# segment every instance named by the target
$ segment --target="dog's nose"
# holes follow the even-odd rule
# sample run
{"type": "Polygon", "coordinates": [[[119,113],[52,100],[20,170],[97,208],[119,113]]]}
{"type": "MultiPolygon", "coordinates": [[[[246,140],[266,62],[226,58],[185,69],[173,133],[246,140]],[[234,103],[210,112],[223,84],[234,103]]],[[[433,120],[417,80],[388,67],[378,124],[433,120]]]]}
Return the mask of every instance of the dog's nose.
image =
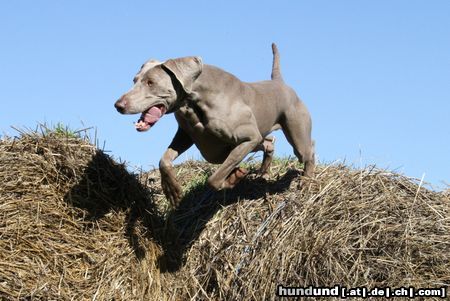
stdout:
{"type": "Polygon", "coordinates": [[[125,112],[127,103],[125,97],[122,97],[114,103],[116,104],[114,105],[118,112],[119,112],[123,114],[125,112]]]}

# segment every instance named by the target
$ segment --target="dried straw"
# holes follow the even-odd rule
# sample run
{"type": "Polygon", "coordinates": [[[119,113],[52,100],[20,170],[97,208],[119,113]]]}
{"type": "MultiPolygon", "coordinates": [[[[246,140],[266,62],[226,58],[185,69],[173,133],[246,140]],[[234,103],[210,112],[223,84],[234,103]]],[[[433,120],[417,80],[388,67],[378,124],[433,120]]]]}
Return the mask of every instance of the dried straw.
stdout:
{"type": "Polygon", "coordinates": [[[186,195],[178,209],[170,210],[160,188],[160,177],[157,171],[133,175],[85,139],[54,133],[25,132],[18,138],[4,138],[0,144],[0,298],[8,300],[27,299],[40,300],[274,300],[277,284],[288,286],[315,286],[380,287],[384,286],[447,287],[450,283],[450,196],[448,192],[438,192],[427,189],[421,181],[371,167],[357,170],[337,163],[319,166],[314,180],[302,180],[297,172],[299,165],[289,160],[274,161],[269,182],[261,179],[253,173],[231,191],[213,192],[204,182],[214,168],[210,164],[189,161],[175,168],[186,195]]]}
{"type": "Polygon", "coordinates": [[[0,145],[0,299],[63,300],[134,300],[151,296],[160,291],[160,280],[155,261],[161,249],[145,235],[146,227],[138,223],[132,224],[139,203],[150,204],[150,194],[142,188],[134,177],[127,172],[123,164],[116,163],[111,158],[84,139],[53,133],[22,132],[21,138],[3,138],[0,145]],[[132,243],[135,239],[145,247],[145,253],[140,254],[140,258],[134,255],[132,243]]]}
{"type": "Polygon", "coordinates": [[[333,287],[337,285],[352,287],[400,287],[433,288],[448,287],[450,283],[450,201],[448,194],[435,192],[423,187],[423,183],[397,174],[369,167],[358,171],[342,165],[319,166],[316,179],[301,182],[300,188],[296,188],[299,178],[291,173],[295,165],[291,160],[287,167],[276,166],[272,168],[274,180],[267,183],[261,180],[249,179],[240,184],[236,191],[226,194],[217,193],[210,197],[208,203],[199,207],[192,205],[175,225],[179,233],[189,232],[195,239],[185,243],[185,264],[178,273],[178,278],[186,280],[176,288],[185,299],[226,300],[240,299],[253,300],[275,299],[276,285],[307,287],[311,285],[319,287],[333,287]]]}

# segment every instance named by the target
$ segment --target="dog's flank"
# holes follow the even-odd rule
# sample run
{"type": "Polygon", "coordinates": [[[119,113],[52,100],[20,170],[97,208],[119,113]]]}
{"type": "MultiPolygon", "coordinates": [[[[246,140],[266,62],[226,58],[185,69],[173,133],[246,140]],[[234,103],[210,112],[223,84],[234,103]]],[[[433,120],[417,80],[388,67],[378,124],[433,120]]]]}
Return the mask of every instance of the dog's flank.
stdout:
{"type": "Polygon", "coordinates": [[[137,131],[147,131],[165,114],[174,112],[179,127],[171,143],[160,161],[160,169],[162,177],[162,185],[166,196],[175,207],[180,200],[182,193],[171,164],[179,155],[195,144],[205,159],[209,162],[222,165],[208,178],[208,184],[217,190],[234,187],[245,175],[247,171],[237,166],[249,152],[263,151],[264,155],[260,173],[265,176],[272,160],[274,150],[273,139],[269,134],[273,131],[281,128],[299,160],[304,163],[304,176],[312,177],[314,169],[314,148],[311,136],[311,120],[308,110],[293,90],[284,83],[281,75],[279,54],[276,45],[272,43],[273,59],[271,80],[249,83],[242,82],[233,75],[219,68],[203,63],[200,57],[185,57],[168,60],[162,63],[151,61],[145,63],[134,79],[134,86],[115,103],[117,110],[124,114],[142,113],[137,125],[137,131]]]}

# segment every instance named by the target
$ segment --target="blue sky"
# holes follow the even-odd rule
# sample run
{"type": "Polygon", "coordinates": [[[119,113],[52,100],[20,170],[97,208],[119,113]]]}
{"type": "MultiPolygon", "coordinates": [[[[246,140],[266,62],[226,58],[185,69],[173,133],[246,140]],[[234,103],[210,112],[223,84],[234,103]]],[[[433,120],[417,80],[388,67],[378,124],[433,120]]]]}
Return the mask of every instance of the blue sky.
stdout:
{"type": "MultiPolygon", "coordinates": [[[[425,173],[425,180],[439,186],[450,182],[449,154],[450,148],[450,1],[234,1],[3,1],[0,5],[0,86],[2,93],[0,115],[0,134],[17,135],[9,126],[34,128],[39,121],[54,124],[62,122],[73,128],[96,127],[100,142],[106,141],[106,149],[115,157],[146,169],[154,167],[172,139],[177,127],[173,115],[167,115],[148,132],[138,134],[132,124],[139,116],[124,116],[117,113],[113,106],[115,100],[131,87],[133,77],[143,62],[150,58],[161,60],[191,55],[200,55],[205,63],[219,66],[246,81],[264,80],[270,77],[272,55],[270,44],[275,41],[280,49],[282,72],[286,82],[294,88],[309,108],[313,119],[313,131],[318,159],[323,162],[342,160],[357,166],[372,164],[419,178],[425,173]]],[[[292,154],[291,147],[279,132],[275,153],[280,156],[292,154]]],[[[193,147],[176,162],[201,156],[193,147]]]]}

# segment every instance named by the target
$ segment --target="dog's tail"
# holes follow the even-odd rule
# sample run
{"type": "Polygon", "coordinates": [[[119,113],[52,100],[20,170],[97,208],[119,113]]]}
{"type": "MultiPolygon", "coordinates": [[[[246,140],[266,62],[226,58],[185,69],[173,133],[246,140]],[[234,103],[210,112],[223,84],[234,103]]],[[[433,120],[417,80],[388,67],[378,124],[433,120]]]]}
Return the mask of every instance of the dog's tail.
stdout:
{"type": "Polygon", "coordinates": [[[272,43],[273,61],[271,78],[272,80],[276,80],[283,81],[283,79],[280,70],[280,64],[279,53],[277,47],[275,43],[272,43]]]}

